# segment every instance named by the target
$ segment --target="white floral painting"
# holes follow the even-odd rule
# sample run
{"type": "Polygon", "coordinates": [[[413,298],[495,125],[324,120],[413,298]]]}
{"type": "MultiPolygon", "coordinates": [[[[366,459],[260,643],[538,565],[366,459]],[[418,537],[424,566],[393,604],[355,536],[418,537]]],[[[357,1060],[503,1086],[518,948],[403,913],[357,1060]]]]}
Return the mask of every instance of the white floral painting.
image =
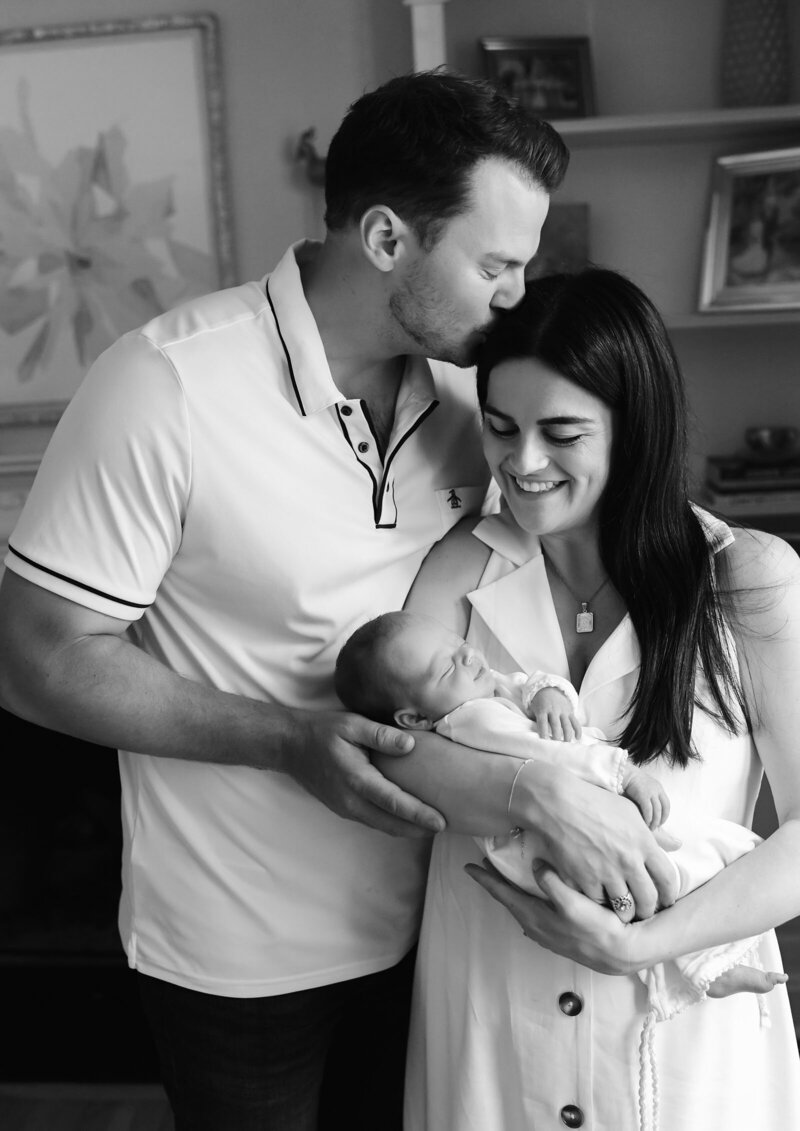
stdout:
{"type": "Polygon", "coordinates": [[[21,408],[68,402],[90,363],[120,335],[183,300],[235,282],[222,120],[216,20],[210,15],[103,22],[0,33],[0,404],[21,408]]]}

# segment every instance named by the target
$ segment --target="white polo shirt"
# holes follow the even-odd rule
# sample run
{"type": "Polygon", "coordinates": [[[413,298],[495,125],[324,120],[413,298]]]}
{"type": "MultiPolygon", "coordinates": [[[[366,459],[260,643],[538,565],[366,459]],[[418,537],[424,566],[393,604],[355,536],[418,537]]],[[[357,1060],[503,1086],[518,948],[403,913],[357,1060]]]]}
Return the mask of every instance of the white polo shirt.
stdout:
{"type": "MultiPolygon", "coordinates": [[[[344,399],[334,384],[314,320],[303,295],[296,256],[310,252],[301,243],[290,249],[270,277],[193,301],[124,336],[93,365],[56,429],[13,535],[5,566],[23,577],[82,605],[132,622],[129,635],[142,649],[189,679],[246,696],[295,707],[337,708],[331,677],[338,649],[354,627],[381,611],[400,608],[425,553],[458,519],[481,508],[489,478],[481,453],[473,372],[409,358],[385,460],[381,460],[363,403],[344,399]]],[[[120,753],[124,844],[120,929],[130,964],[145,973],[197,990],[242,997],[288,992],[370,973],[398,961],[417,938],[428,843],[395,838],[339,818],[282,773],[120,753]]]]}

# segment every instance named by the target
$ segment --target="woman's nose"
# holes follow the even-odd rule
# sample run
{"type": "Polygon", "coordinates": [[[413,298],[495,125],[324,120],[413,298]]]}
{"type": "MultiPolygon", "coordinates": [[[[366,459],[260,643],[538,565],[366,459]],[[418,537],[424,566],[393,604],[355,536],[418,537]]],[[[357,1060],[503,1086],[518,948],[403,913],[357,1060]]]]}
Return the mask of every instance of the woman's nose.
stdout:
{"type": "Polygon", "coordinates": [[[514,470],[519,474],[526,474],[537,473],[545,469],[550,461],[550,455],[545,446],[535,434],[521,434],[515,448],[511,460],[514,470]]]}

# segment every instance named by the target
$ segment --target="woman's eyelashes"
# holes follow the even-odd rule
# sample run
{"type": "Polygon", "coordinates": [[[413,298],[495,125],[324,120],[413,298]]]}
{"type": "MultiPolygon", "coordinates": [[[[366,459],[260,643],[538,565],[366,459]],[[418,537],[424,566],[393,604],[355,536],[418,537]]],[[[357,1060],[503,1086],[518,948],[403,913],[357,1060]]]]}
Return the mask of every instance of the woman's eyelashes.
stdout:
{"type": "MultiPolygon", "coordinates": [[[[519,432],[518,428],[505,422],[501,424],[493,421],[487,417],[486,425],[491,434],[501,439],[509,439],[515,437],[519,432]]],[[[571,446],[583,438],[583,433],[564,435],[556,435],[545,431],[542,436],[549,443],[559,446],[571,446]]]]}

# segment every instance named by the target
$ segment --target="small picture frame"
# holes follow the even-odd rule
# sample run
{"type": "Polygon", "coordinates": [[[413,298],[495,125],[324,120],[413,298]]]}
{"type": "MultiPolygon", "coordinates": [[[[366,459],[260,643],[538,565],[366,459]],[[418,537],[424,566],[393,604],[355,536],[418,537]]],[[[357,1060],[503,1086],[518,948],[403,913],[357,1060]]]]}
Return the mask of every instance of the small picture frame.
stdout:
{"type": "Polygon", "coordinates": [[[705,313],[737,311],[775,311],[800,309],[800,147],[719,157],[715,164],[701,276],[699,311],[705,313]]]}
{"type": "Polygon", "coordinates": [[[538,38],[508,38],[489,37],[479,40],[484,57],[486,75],[498,88],[518,102],[534,116],[545,120],[589,117],[595,114],[595,105],[589,39],[584,37],[538,38]]]}

